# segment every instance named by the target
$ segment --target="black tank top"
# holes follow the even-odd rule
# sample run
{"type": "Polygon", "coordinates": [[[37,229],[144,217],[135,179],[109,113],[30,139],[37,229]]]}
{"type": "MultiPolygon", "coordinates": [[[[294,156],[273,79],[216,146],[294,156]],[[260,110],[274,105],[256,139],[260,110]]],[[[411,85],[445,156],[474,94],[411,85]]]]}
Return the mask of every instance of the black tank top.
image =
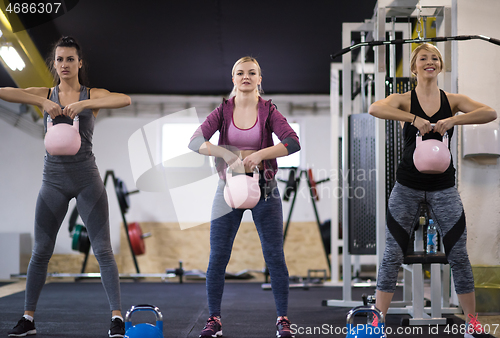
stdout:
{"type": "MultiPolygon", "coordinates": [[[[418,129],[406,121],[403,128],[403,136],[404,140],[403,155],[398,167],[396,178],[399,183],[412,189],[428,191],[434,191],[449,188],[455,186],[455,169],[453,165],[453,158],[451,158],[449,166],[445,172],[440,174],[425,174],[418,171],[415,166],[413,160],[413,155],[416,145],[416,136],[418,129]]],[[[415,90],[411,91],[411,108],[410,113],[434,123],[438,121],[452,116],[452,111],[446,95],[444,91],[440,90],[441,104],[439,111],[431,117],[427,116],[420,105],[415,90]]],[[[436,139],[441,140],[441,135],[438,133],[431,132],[423,136],[422,140],[431,139],[436,139]]],[[[451,144],[454,128],[448,129],[449,144],[451,144]]]]}
{"type": "MultiPolygon", "coordinates": [[[[79,120],[79,131],[81,138],[81,147],[77,154],[73,156],[56,156],[50,155],[47,151],[45,158],[47,162],[59,163],[78,162],[87,160],[94,157],[92,150],[92,140],[95,122],[95,117],[91,109],[84,109],[78,114],[79,120]]],[[[51,91],[49,99],[54,102],[60,105],[62,109],[64,108],[59,101],[59,89],[56,85],[52,91],[51,91]]],[[[80,89],[80,94],[79,101],[89,99],[89,88],[82,85],[80,89]]],[[[58,123],[65,123],[72,124],[73,122],[68,116],[57,116],[53,121],[54,125],[58,123]]],[[[47,121],[48,113],[44,111],[44,120],[45,132],[47,129],[47,121]]]]}

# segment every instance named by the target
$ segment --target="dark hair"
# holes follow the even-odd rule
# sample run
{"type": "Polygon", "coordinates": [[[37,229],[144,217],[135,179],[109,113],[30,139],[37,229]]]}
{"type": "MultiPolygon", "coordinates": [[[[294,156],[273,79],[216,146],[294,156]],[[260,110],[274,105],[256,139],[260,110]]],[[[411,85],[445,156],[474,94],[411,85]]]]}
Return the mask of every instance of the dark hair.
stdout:
{"type": "Polygon", "coordinates": [[[82,66],[79,70],[78,77],[79,82],[83,85],[87,85],[86,67],[86,63],[83,58],[83,54],[79,44],[73,37],[63,36],[55,43],[47,60],[48,65],[51,72],[54,78],[54,84],[57,85],[60,83],[60,79],[54,66],[56,48],[60,47],[64,47],[75,48],[77,53],[78,59],[82,61],[82,66]]]}

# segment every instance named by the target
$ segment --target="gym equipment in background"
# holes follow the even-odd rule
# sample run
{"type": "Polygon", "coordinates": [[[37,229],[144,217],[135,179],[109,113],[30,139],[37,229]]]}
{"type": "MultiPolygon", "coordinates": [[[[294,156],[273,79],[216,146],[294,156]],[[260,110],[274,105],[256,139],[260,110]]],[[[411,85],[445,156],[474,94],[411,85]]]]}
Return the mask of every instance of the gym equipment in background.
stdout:
{"type": "Polygon", "coordinates": [[[392,301],[387,314],[408,314],[411,318],[401,318],[401,325],[405,326],[412,325],[453,325],[453,319],[443,317],[442,314],[453,314],[462,312],[460,307],[450,305],[450,268],[444,250],[442,240],[438,240],[437,253],[430,254],[425,251],[425,238],[427,238],[426,232],[430,216],[428,204],[424,203],[420,205],[419,218],[416,222],[414,229],[410,237],[413,241],[414,245],[409,245],[407,251],[404,256],[403,267],[403,301],[392,301]],[[430,267],[430,300],[424,299],[424,267],[430,267]]]}
{"type": "Polygon", "coordinates": [[[347,177],[347,186],[343,186],[343,194],[347,194],[348,228],[344,228],[348,237],[348,247],[345,253],[350,257],[356,255],[375,255],[377,246],[376,235],[376,188],[375,141],[375,120],[370,114],[354,114],[349,116],[348,121],[349,138],[348,143],[348,153],[347,160],[349,165],[347,171],[342,174],[347,177]]]}
{"type": "Polygon", "coordinates": [[[453,41],[460,41],[476,39],[484,40],[497,45],[500,45],[500,40],[482,35],[462,35],[458,36],[438,37],[427,38],[405,39],[383,40],[376,40],[367,42],[363,42],[355,44],[351,46],[347,47],[336,53],[331,55],[332,60],[344,54],[352,51],[356,49],[361,47],[372,46],[383,46],[392,44],[396,45],[412,43],[438,42],[453,41]]]}
{"type": "Polygon", "coordinates": [[[75,155],[79,150],[81,146],[81,138],[79,132],[79,120],[78,115],[73,119],[72,125],[66,122],[66,120],[71,121],[67,116],[59,116],[54,119],[63,120],[56,124],[53,124],[53,121],[49,115],[47,118],[47,131],[44,140],[45,147],[48,153],[53,156],[58,155],[58,156],[65,155],[63,156],[75,155]]]}
{"type": "Polygon", "coordinates": [[[254,168],[252,177],[244,173],[233,175],[232,170],[228,167],[226,174],[226,184],[224,188],[224,198],[226,202],[231,208],[242,209],[250,209],[256,206],[259,201],[261,194],[259,183],[259,171],[257,167],[254,168]]]}
{"type": "MultiPolygon", "coordinates": [[[[289,169],[289,180],[277,179],[279,181],[287,184],[284,190],[283,197],[283,201],[288,201],[293,193],[293,196],[284,231],[284,243],[285,243],[292,216],[299,187],[302,176],[304,176],[308,185],[311,200],[316,220],[321,237],[325,252],[325,256],[329,267],[331,266],[329,257],[330,249],[330,231],[329,229],[330,221],[328,220],[323,223],[321,223],[317,209],[316,201],[319,201],[319,195],[317,191],[317,186],[322,183],[330,181],[330,177],[322,180],[315,181],[313,176],[312,169],[304,170],[300,170],[296,167],[280,167],[279,169],[289,169]]],[[[300,287],[307,289],[310,284],[311,278],[311,273],[322,272],[325,270],[310,270],[308,273],[308,279],[304,284],[302,280],[290,287],[300,287]]],[[[268,283],[269,273],[266,267],[264,274],[265,274],[265,283],[261,285],[263,289],[270,289],[270,284],[268,283]]],[[[326,270],[323,274],[326,275],[326,270]]]]}
{"type": "Polygon", "coordinates": [[[125,328],[126,332],[124,337],[129,338],[163,338],[163,316],[158,307],[151,305],[143,304],[145,305],[140,305],[132,306],[127,312],[125,316],[125,328]],[[155,313],[156,319],[156,325],[148,323],[142,323],[132,326],[132,313],[141,311],[150,311],[155,313]]]}
{"type": "MultiPolygon", "coordinates": [[[[139,192],[139,190],[129,192],[124,182],[115,176],[113,171],[107,171],[103,182],[105,186],[109,177],[113,179],[114,186],[129,244],[137,273],[135,274],[120,274],[120,278],[130,278],[135,279],[145,277],[158,277],[164,279],[178,277],[181,283],[183,283],[183,278],[200,279],[205,279],[205,273],[198,270],[184,270],[180,260],[178,268],[166,269],[165,273],[149,274],[141,274],[139,268],[136,257],[145,253],[145,245],[144,238],[150,237],[151,233],[143,233],[139,223],[135,222],[131,223],[126,222],[125,214],[130,207],[130,202],[129,195],[139,192]]],[[[100,273],[85,273],[85,270],[91,245],[88,236],[86,227],[77,223],[78,211],[75,205],[69,220],[69,231],[72,238],[72,249],[85,254],[85,258],[83,262],[81,272],[77,274],[65,273],[49,273],[48,276],[55,277],[73,277],[77,279],[86,278],[100,278],[100,273]]]]}
{"type": "MultiPolygon", "coordinates": [[[[287,183],[284,191],[283,198],[284,201],[289,201],[290,196],[293,194],[293,196],[284,231],[284,241],[285,241],[290,224],[300,183],[302,176],[305,176],[309,188],[310,196],[316,220],[316,221],[321,234],[322,232],[323,223],[321,223],[317,209],[316,201],[319,201],[319,195],[317,191],[317,185],[330,181],[330,177],[319,181],[315,181],[313,176],[312,169],[304,170],[300,170],[296,167],[281,167],[278,169],[289,169],[289,176],[288,180],[277,179],[281,182],[287,183]]],[[[322,241],[326,251],[326,244],[322,237],[322,241]]],[[[327,261],[329,262],[328,253],[325,252],[327,261]]]]}
{"type": "Polygon", "coordinates": [[[80,224],[76,224],[70,232],[72,239],[72,249],[80,252],[86,254],[89,252],[91,244],[89,239],[88,234],[86,227],[80,224]]]}
{"type": "MultiPolygon", "coordinates": [[[[105,187],[109,176],[112,178],[121,213],[126,235],[129,245],[137,274],[140,274],[140,270],[137,261],[136,256],[141,255],[145,253],[145,246],[144,239],[152,235],[149,233],[143,233],[139,223],[127,223],[125,215],[130,206],[129,195],[139,192],[139,190],[129,192],[124,182],[115,176],[114,171],[110,170],[105,173],[104,183],[105,187]]],[[[69,219],[69,231],[72,238],[72,249],[81,252],[85,254],[85,258],[82,265],[81,274],[84,274],[90,249],[90,242],[88,238],[87,230],[82,224],[77,224],[78,212],[76,205],[69,219]]]]}
{"type": "Polygon", "coordinates": [[[437,174],[445,172],[450,165],[451,157],[448,147],[448,136],[447,132],[442,138],[442,141],[431,139],[422,140],[422,136],[419,130],[416,135],[416,147],[414,151],[413,158],[414,164],[418,171],[427,174],[437,174]]]}
{"type": "Polygon", "coordinates": [[[143,233],[139,223],[136,222],[128,224],[128,232],[130,240],[130,244],[135,255],[141,255],[145,253],[146,251],[145,245],[144,238],[150,237],[152,235],[149,233],[143,233]]]}

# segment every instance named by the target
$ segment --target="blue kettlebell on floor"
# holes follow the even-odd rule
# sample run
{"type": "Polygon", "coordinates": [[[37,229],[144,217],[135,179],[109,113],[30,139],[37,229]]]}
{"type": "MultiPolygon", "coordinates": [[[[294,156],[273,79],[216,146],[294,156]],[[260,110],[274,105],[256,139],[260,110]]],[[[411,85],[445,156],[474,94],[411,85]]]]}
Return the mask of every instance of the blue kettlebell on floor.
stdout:
{"type": "Polygon", "coordinates": [[[381,311],[379,310],[373,305],[369,306],[363,305],[354,308],[349,311],[347,315],[347,324],[348,334],[345,338],[385,338],[385,326],[384,317],[381,311]],[[372,325],[371,323],[367,324],[354,324],[354,316],[359,313],[372,313],[377,316],[378,322],[377,326],[372,325]]]}
{"type": "Polygon", "coordinates": [[[125,316],[125,328],[126,332],[124,338],[163,338],[163,317],[158,307],[151,305],[137,305],[131,307],[127,312],[125,316]],[[149,323],[143,323],[132,326],[132,322],[131,317],[133,313],[139,311],[151,311],[155,313],[156,317],[156,326],[149,323]]]}

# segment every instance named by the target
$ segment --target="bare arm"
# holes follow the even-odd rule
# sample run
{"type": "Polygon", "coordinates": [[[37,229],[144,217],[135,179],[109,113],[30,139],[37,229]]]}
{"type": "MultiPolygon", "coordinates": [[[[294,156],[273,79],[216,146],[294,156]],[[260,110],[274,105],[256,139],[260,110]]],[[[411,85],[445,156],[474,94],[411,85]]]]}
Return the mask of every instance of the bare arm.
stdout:
{"type": "Polygon", "coordinates": [[[465,95],[461,94],[447,94],[454,113],[460,111],[465,114],[458,114],[446,119],[441,120],[437,122],[434,128],[435,131],[443,135],[445,131],[451,128],[455,125],[478,124],[482,124],[490,122],[497,118],[497,114],[495,110],[486,105],[471,99],[465,95]]]}
{"type": "Polygon", "coordinates": [[[25,89],[19,88],[3,87],[5,88],[0,88],[0,98],[6,101],[16,103],[20,103],[34,105],[42,108],[43,103],[47,96],[49,89],[47,88],[29,88],[25,89]]]}
{"type": "Polygon", "coordinates": [[[92,109],[95,116],[97,116],[99,109],[106,108],[119,108],[127,106],[131,104],[131,100],[129,96],[124,94],[118,93],[114,93],[107,91],[109,90],[93,88],[91,91],[91,99],[79,101],[68,105],[64,108],[63,114],[67,115],[72,118],[73,118],[83,110],[86,109],[92,109]]]}
{"type": "Polygon", "coordinates": [[[32,87],[24,89],[20,88],[15,88],[5,87],[0,89],[0,99],[10,102],[28,104],[38,106],[42,111],[46,111],[52,118],[62,114],[62,111],[59,105],[52,101],[47,99],[49,88],[39,87],[32,87]]]}
{"type": "Polygon", "coordinates": [[[410,123],[414,121],[415,115],[409,113],[409,107],[406,101],[410,102],[409,101],[409,97],[407,97],[407,94],[393,94],[383,99],[379,100],[373,103],[369,108],[368,113],[373,116],[381,119],[401,121],[404,122],[410,122],[410,123]]]}

